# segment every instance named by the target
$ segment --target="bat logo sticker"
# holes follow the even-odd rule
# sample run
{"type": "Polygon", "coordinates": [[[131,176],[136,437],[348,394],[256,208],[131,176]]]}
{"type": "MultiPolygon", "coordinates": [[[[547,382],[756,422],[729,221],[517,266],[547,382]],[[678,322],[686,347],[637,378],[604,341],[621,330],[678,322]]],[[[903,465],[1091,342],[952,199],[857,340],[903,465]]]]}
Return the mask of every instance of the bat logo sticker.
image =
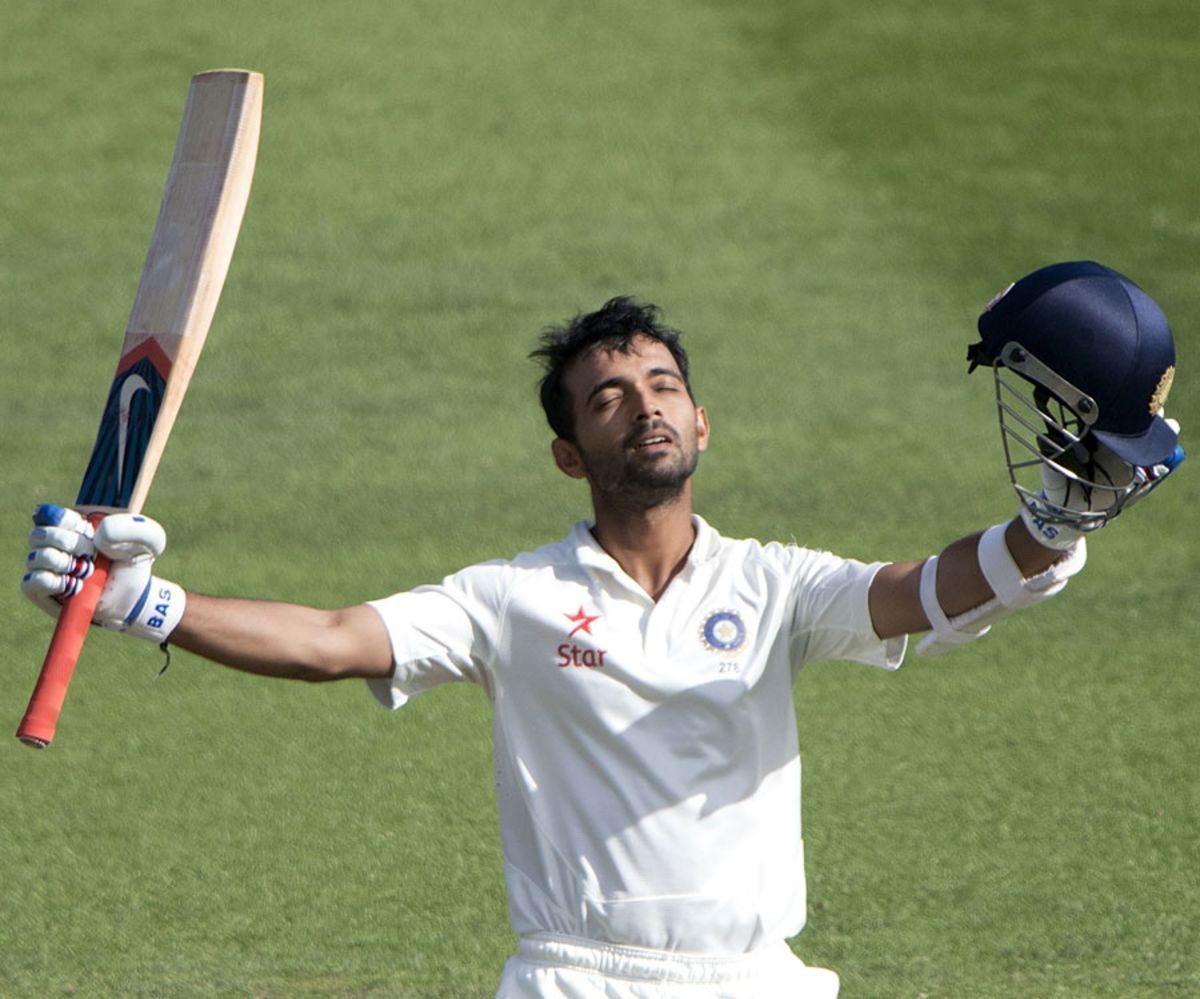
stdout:
{"type": "Polygon", "coordinates": [[[121,386],[118,410],[117,475],[117,493],[123,495],[123,487],[125,456],[129,430],[130,414],[134,396],[139,392],[149,392],[150,388],[145,379],[135,373],[131,373],[121,386]]]}
{"type": "Polygon", "coordinates": [[[94,449],[79,495],[78,505],[123,509],[127,504],[138,476],[165,390],[165,379],[155,366],[153,358],[143,356],[119,374],[112,384],[94,449]]]}

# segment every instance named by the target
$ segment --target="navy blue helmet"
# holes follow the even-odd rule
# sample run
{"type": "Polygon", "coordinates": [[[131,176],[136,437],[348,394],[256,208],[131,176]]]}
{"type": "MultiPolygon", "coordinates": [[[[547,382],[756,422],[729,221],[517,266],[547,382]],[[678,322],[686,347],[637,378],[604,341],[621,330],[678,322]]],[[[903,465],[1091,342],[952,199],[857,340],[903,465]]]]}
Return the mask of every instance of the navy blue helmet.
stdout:
{"type": "Polygon", "coordinates": [[[1056,263],[1024,276],[993,301],[977,320],[982,340],[968,349],[972,371],[976,365],[1004,365],[1049,392],[1081,418],[1083,429],[1121,458],[1136,466],[1150,466],[1168,459],[1177,447],[1177,435],[1160,414],[1174,375],[1175,351],[1171,330],[1161,307],[1130,279],[1094,261],[1056,263]]]}

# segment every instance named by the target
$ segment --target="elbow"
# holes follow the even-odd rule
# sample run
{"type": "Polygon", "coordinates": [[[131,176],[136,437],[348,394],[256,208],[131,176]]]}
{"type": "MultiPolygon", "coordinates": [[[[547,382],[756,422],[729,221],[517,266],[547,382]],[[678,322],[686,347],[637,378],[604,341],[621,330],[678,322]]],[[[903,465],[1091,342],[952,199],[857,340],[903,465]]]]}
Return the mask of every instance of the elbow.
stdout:
{"type": "Polygon", "coordinates": [[[367,678],[386,675],[390,675],[390,663],[388,670],[384,671],[361,666],[351,660],[318,656],[311,659],[293,663],[288,673],[289,678],[311,684],[316,684],[348,679],[367,678]]]}
{"type": "Polygon", "coordinates": [[[311,684],[327,682],[343,678],[343,674],[318,665],[307,663],[296,663],[289,672],[289,678],[311,684]]]}
{"type": "Polygon", "coordinates": [[[391,643],[377,613],[368,607],[361,606],[326,612],[320,615],[319,626],[308,630],[294,652],[288,673],[291,678],[308,683],[320,683],[348,679],[380,678],[390,676],[393,668],[391,643]]]}

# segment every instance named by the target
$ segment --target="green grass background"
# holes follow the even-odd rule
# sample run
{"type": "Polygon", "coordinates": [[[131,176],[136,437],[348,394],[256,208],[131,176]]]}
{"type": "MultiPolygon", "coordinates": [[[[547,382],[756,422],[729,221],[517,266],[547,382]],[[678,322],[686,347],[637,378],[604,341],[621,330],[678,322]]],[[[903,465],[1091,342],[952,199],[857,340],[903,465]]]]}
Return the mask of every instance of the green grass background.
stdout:
{"type": "MultiPolygon", "coordinates": [[[[0,558],[12,574],[0,597],[6,643],[0,702],[15,729],[47,641],[48,623],[17,592],[28,512],[40,499],[72,499],[89,449],[155,215],[190,74],[232,64],[266,72],[266,112],[255,186],[226,292],[147,509],[170,529],[161,572],[196,590],[342,605],[377,596],[557,537],[588,510],[583,491],[553,470],[526,354],[542,327],[625,291],[658,303],[685,332],[715,435],[698,480],[699,510],[726,534],[789,539],[865,558],[915,558],[1012,513],[986,372],[967,378],[963,355],[981,305],[1012,278],[1053,260],[1093,257],[1130,274],[1164,305],[1176,332],[1180,368],[1170,411],[1196,427],[1199,25],[1190,0],[1000,2],[765,0],[330,3],[0,2],[4,39],[0,88],[0,558]]],[[[490,773],[489,710],[477,689],[439,690],[392,716],[374,707],[359,684],[307,687],[232,674],[181,653],[161,681],[154,648],[104,633],[90,637],[53,748],[40,754],[0,740],[0,995],[489,996],[510,948],[490,773]]],[[[1094,539],[1090,566],[1065,595],[946,660],[912,659],[897,676],[835,663],[811,667],[795,689],[804,751],[811,915],[796,951],[842,973],[844,997],[1183,996],[1200,991],[1200,761],[1198,474],[1189,464],[1151,501],[1094,539]]]]}

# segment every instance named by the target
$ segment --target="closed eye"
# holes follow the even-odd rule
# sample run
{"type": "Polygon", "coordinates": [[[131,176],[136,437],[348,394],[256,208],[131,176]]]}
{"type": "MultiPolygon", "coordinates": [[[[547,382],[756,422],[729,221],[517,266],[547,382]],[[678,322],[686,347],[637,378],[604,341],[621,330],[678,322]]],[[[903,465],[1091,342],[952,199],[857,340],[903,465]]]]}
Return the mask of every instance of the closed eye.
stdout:
{"type": "MultiPolygon", "coordinates": [[[[607,409],[624,399],[624,387],[629,384],[628,380],[614,376],[595,385],[588,394],[587,404],[597,410],[607,409]]],[[[672,393],[682,391],[685,387],[682,378],[677,372],[663,368],[657,368],[647,374],[655,380],[649,382],[652,390],[659,393],[672,393]]]]}

